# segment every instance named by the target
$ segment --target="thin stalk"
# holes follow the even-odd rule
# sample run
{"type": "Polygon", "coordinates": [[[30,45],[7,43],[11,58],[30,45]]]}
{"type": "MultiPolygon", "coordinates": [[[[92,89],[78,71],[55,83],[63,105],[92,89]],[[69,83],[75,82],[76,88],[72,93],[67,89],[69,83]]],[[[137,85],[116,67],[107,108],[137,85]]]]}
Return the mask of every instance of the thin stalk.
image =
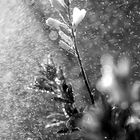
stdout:
{"type": "MultiPolygon", "coordinates": [[[[82,64],[82,61],[77,47],[76,36],[75,36],[73,28],[72,29],[71,27],[73,41],[74,41],[75,50],[77,55],[79,66],[80,66],[84,81],[88,91],[91,101],[92,104],[94,104],[94,100],[91,92],[88,79],[86,73],[82,64]]],[[[72,27],[71,19],[70,10],[70,6],[68,6],[68,13],[69,19],[71,26],[72,27]]]]}
{"type": "Polygon", "coordinates": [[[87,88],[91,101],[92,104],[94,104],[94,101],[93,96],[91,92],[88,79],[83,66],[82,63],[80,55],[77,47],[76,38],[74,34],[73,28],[72,30],[72,34],[74,42],[75,49],[77,56],[78,60],[81,70],[85,84],[87,88]]]}

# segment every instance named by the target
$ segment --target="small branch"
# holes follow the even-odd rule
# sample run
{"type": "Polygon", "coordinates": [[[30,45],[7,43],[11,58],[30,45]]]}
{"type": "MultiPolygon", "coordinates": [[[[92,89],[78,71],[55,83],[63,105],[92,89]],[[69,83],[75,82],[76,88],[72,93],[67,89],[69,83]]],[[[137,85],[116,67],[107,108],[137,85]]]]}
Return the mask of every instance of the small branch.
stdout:
{"type": "MultiPolygon", "coordinates": [[[[86,86],[89,93],[90,99],[91,99],[91,103],[94,104],[94,100],[91,92],[88,79],[83,66],[82,63],[82,61],[77,47],[76,36],[75,36],[73,28],[72,28],[71,28],[72,32],[72,36],[74,43],[75,49],[77,56],[78,60],[81,70],[84,80],[86,86]]],[[[71,27],[72,27],[71,17],[70,10],[70,6],[68,6],[68,12],[69,22],[71,25],[71,27]]]]}

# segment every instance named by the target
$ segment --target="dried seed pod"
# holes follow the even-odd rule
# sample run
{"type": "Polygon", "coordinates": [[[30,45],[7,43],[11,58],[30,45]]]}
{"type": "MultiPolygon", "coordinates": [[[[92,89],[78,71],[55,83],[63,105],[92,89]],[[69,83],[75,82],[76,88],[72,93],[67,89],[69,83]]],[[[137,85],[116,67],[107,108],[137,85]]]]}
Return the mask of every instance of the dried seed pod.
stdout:
{"type": "Polygon", "coordinates": [[[75,50],[70,47],[72,46],[70,46],[66,43],[64,41],[60,40],[59,42],[59,46],[63,49],[69,53],[70,53],[76,56],[76,54],[75,50]]]}
{"type": "Polygon", "coordinates": [[[49,17],[46,21],[46,24],[52,28],[59,30],[61,30],[61,28],[64,28],[69,34],[70,30],[69,27],[64,23],[59,21],[59,20],[49,17]]]}
{"type": "Polygon", "coordinates": [[[74,44],[72,38],[64,33],[63,31],[59,31],[59,34],[63,41],[64,40],[69,46],[72,46],[70,47],[74,49],[74,44]]]}

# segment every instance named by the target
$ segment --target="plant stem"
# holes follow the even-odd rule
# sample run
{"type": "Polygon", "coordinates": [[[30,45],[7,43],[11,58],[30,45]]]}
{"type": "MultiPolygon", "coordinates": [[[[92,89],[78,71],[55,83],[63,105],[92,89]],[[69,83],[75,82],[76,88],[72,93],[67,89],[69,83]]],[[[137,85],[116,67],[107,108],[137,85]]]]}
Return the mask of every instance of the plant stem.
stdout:
{"type": "Polygon", "coordinates": [[[88,79],[83,66],[82,63],[80,55],[77,47],[76,38],[74,34],[74,30],[72,28],[72,34],[74,42],[75,49],[77,56],[78,60],[81,70],[84,80],[86,86],[89,93],[90,99],[91,99],[91,103],[94,104],[94,101],[93,96],[91,92],[88,79]]]}
{"type": "Polygon", "coordinates": [[[68,5],[68,13],[69,23],[71,27],[73,41],[74,41],[75,50],[76,52],[79,64],[79,66],[80,66],[84,81],[88,91],[91,101],[92,104],[94,104],[94,101],[93,96],[91,92],[88,79],[83,66],[82,63],[82,62],[77,46],[76,37],[74,33],[74,31],[72,27],[71,16],[70,9],[70,5],[68,5]]]}

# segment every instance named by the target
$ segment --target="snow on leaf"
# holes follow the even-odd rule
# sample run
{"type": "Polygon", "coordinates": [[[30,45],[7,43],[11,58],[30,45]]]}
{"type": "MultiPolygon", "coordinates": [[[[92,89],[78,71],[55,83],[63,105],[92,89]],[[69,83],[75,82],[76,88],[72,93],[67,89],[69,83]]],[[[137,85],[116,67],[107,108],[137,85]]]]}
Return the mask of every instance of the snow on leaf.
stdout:
{"type": "Polygon", "coordinates": [[[56,126],[60,126],[60,125],[65,123],[65,121],[60,121],[60,122],[48,124],[45,126],[46,129],[51,128],[55,126],[56,128],[56,126]]]}
{"type": "Polygon", "coordinates": [[[68,31],[69,33],[70,31],[70,30],[68,26],[62,22],[61,22],[58,20],[50,17],[50,18],[47,19],[46,22],[47,25],[58,30],[60,30],[60,26],[61,27],[68,31]]]}

